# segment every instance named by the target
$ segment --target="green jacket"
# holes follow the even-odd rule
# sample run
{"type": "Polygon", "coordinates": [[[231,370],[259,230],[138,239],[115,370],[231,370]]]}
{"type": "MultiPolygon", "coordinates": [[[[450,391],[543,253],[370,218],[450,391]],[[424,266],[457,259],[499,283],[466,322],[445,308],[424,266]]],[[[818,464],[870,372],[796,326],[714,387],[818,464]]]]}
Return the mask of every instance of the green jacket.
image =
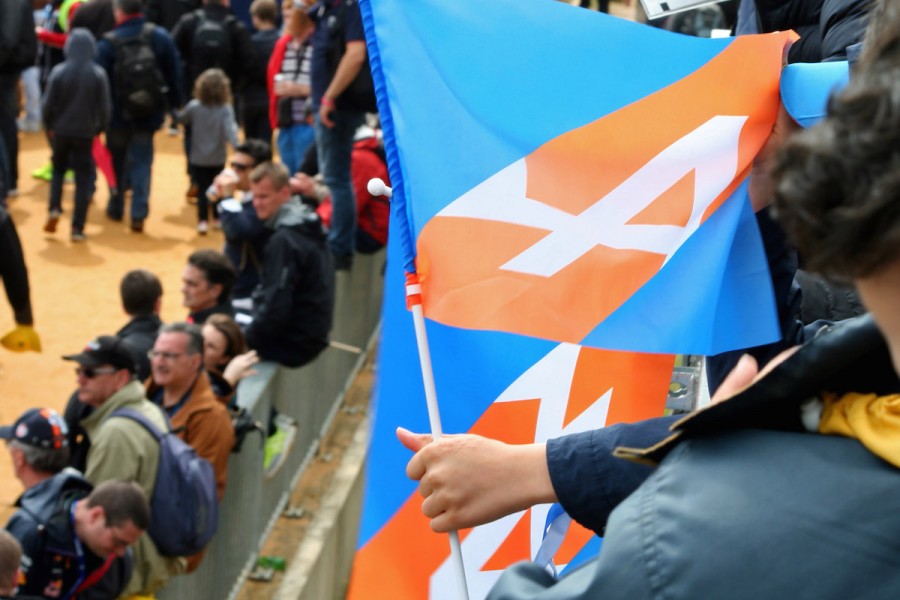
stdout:
{"type": "MultiPolygon", "coordinates": [[[[135,379],[111,396],[93,413],[82,421],[82,425],[92,443],[87,457],[86,477],[93,485],[112,479],[133,480],[141,486],[147,495],[148,499],[152,497],[159,463],[159,445],[149,432],[138,423],[130,419],[119,417],[108,419],[114,411],[124,408],[133,410],[145,416],[162,430],[166,430],[168,426],[161,410],[145,398],[143,385],[135,379]]],[[[149,537],[145,533],[134,546],[134,573],[123,595],[140,594],[150,594],[164,586],[170,576],[183,572],[185,559],[162,557],[149,537]]]]}

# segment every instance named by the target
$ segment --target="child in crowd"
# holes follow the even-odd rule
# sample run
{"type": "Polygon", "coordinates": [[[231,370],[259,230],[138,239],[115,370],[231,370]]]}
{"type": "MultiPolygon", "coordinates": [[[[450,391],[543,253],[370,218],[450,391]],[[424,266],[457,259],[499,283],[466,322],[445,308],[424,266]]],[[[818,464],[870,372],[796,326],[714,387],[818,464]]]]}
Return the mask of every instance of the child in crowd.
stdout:
{"type": "MultiPolygon", "coordinates": [[[[238,145],[237,126],[231,103],[231,82],[222,69],[214,68],[205,71],[197,78],[193,93],[194,97],[177,115],[179,122],[192,126],[189,159],[189,170],[192,184],[198,189],[198,233],[205,235],[209,228],[208,220],[210,207],[206,192],[215,178],[223,169],[226,163],[228,142],[234,147],[238,145]]],[[[214,224],[218,224],[215,206],[212,206],[214,224]]]]}
{"type": "Polygon", "coordinates": [[[94,136],[105,130],[110,116],[111,106],[109,83],[105,72],[93,62],[96,52],[95,40],[87,29],[77,28],[70,33],[65,44],[65,60],[53,68],[49,76],[42,105],[42,117],[52,145],[52,160],[53,170],[50,189],[49,212],[43,231],[54,234],[62,211],[61,204],[62,189],[66,168],[72,168],[75,176],[75,207],[72,220],[71,240],[78,243],[85,240],[84,229],[88,207],[93,188],[94,166],[92,160],[92,146],[94,136]]]}

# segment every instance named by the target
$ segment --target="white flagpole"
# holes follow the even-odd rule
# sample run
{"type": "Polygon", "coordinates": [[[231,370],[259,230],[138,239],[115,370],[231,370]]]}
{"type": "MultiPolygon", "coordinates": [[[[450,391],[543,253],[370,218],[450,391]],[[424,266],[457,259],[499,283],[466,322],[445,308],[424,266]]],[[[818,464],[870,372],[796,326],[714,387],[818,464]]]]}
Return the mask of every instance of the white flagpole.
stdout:
{"type": "MultiPolygon", "coordinates": [[[[442,428],[429,348],[421,302],[421,289],[417,279],[414,275],[407,280],[406,291],[413,317],[418,351],[432,436],[435,441],[442,437],[442,428]]],[[[451,551],[451,559],[456,577],[461,600],[469,600],[466,578],[459,537],[457,531],[450,531],[449,536],[451,551]]],[[[376,178],[369,181],[367,186],[369,193],[375,196],[385,196],[391,199],[392,191],[381,179],[376,178]]]]}

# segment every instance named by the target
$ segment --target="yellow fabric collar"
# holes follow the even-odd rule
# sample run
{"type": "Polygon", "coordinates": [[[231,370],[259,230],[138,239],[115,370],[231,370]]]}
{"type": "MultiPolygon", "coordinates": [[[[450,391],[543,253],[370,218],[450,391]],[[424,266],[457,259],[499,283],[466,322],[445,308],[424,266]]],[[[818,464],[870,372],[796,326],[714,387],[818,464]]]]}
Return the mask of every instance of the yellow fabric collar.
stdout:
{"type": "Polygon", "coordinates": [[[895,466],[900,468],[900,394],[881,396],[870,394],[849,393],[842,396],[827,392],[823,397],[823,410],[819,425],[819,433],[840,435],[857,439],[871,452],[895,466]]]}

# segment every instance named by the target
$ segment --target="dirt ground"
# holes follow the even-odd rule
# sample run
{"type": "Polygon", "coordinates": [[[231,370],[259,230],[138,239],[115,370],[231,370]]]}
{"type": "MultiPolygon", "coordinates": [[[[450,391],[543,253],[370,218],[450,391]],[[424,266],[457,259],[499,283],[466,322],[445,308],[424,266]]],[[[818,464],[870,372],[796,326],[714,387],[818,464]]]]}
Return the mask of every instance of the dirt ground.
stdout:
{"type": "MultiPolygon", "coordinates": [[[[108,194],[102,176],[88,216],[86,243],[73,243],[69,240],[73,185],[66,184],[63,203],[64,214],[55,235],[42,232],[48,208],[49,183],[31,178],[31,171],[49,161],[49,150],[43,133],[21,133],[19,196],[8,203],[22,241],[28,267],[36,329],[41,337],[43,353],[15,354],[0,348],[0,424],[10,424],[28,407],[47,406],[62,410],[75,385],[73,363],[61,360],[61,355],[76,352],[97,335],[114,333],[128,320],[120,305],[118,283],[127,270],[140,267],[157,273],[164,287],[162,314],[163,321],[182,320],[187,313],[181,304],[180,275],[187,256],[196,248],[222,248],[222,232],[212,231],[206,236],[197,235],[195,207],[187,203],[184,196],[187,186],[181,138],[173,138],[160,131],[156,137],[149,215],[143,235],[130,232],[127,221],[115,224],[104,217],[108,194]]],[[[9,507],[21,491],[20,483],[13,477],[9,460],[4,456],[0,458],[0,521],[5,522],[12,511],[9,507]]],[[[0,308],[0,332],[4,333],[14,326],[12,311],[4,301],[5,308],[0,308]]]]}

